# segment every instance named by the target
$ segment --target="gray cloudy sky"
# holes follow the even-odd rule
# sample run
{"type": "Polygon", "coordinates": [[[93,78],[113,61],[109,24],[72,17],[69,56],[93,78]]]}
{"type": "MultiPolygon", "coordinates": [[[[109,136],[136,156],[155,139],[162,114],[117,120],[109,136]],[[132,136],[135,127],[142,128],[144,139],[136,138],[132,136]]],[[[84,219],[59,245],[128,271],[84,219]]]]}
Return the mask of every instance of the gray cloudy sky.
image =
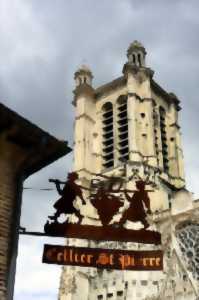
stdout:
{"type": "MultiPolygon", "coordinates": [[[[145,45],[148,53],[147,60],[148,66],[155,70],[155,78],[164,88],[177,94],[182,103],[181,121],[187,181],[188,186],[199,198],[199,187],[197,174],[199,167],[198,151],[199,145],[198,133],[199,91],[199,61],[198,57],[199,47],[199,0],[192,1],[180,0],[171,1],[151,0],[103,0],[99,1],[89,0],[0,0],[0,101],[59,138],[66,139],[72,144],[74,111],[71,104],[74,85],[73,74],[79,65],[86,62],[91,68],[95,77],[93,85],[98,86],[121,75],[122,67],[126,59],[126,48],[135,38],[145,45]]],[[[15,300],[55,300],[59,281],[59,273],[60,267],[41,265],[42,246],[45,240],[25,237],[21,237],[20,242],[15,296],[15,300]]],[[[41,230],[46,217],[51,211],[51,205],[58,195],[49,192],[27,191],[24,194],[24,202],[22,214],[22,224],[31,229],[41,230]],[[37,203],[39,209],[34,208],[37,203]]],[[[43,187],[49,185],[47,179],[53,176],[64,178],[72,165],[72,154],[62,159],[33,176],[26,182],[26,186],[43,187]]]]}

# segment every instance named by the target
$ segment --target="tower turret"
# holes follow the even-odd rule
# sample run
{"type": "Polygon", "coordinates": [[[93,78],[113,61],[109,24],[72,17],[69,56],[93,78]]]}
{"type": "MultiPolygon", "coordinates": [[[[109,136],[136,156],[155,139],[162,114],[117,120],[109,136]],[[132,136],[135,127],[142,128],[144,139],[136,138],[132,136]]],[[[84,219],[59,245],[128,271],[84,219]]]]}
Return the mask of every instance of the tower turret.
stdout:
{"type": "Polygon", "coordinates": [[[75,128],[74,158],[74,169],[79,173],[79,177],[82,183],[86,186],[89,184],[90,177],[90,173],[94,172],[93,167],[94,166],[93,159],[93,144],[92,140],[93,136],[93,129],[95,124],[96,114],[95,101],[94,90],[92,86],[92,82],[93,76],[91,71],[88,66],[83,65],[74,73],[75,84],[76,86],[74,92],[74,99],[73,103],[76,107],[75,128]]]}
{"type": "Polygon", "coordinates": [[[145,61],[146,51],[144,47],[141,43],[136,40],[132,43],[131,43],[127,51],[128,63],[135,65],[139,67],[145,67],[145,61]]]}
{"type": "Polygon", "coordinates": [[[80,86],[84,84],[86,84],[92,86],[92,82],[93,76],[91,71],[88,66],[84,65],[83,65],[75,72],[74,77],[76,83],[76,87],[80,86]]]}

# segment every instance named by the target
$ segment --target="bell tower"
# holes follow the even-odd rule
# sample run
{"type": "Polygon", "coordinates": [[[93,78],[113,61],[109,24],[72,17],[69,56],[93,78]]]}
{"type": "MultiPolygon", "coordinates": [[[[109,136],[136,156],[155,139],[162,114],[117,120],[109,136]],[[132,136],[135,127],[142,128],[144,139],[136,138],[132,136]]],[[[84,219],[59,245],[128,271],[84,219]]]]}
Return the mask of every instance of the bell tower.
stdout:
{"type": "MultiPolygon", "coordinates": [[[[90,189],[90,181],[99,174],[105,177],[115,176],[123,179],[123,188],[135,189],[135,183],[134,174],[144,179],[148,176],[154,184],[154,189],[150,196],[151,208],[154,215],[166,211],[170,214],[172,202],[176,192],[183,189],[185,185],[180,127],[178,121],[178,114],[181,108],[179,99],[172,93],[166,91],[153,79],[154,71],[146,65],[146,50],[140,42],[134,41],[127,50],[127,62],[123,65],[122,76],[97,88],[92,87],[93,74],[87,66],[82,66],[74,74],[75,83],[74,98],[73,104],[75,108],[74,137],[74,171],[78,172],[81,184],[90,189]]],[[[78,268],[64,268],[62,275],[59,300],[72,300],[83,299],[87,300],[104,299],[147,299],[147,296],[158,291],[158,282],[165,276],[162,274],[131,272],[89,270],[78,268]],[[140,285],[147,285],[145,292],[140,285]]],[[[91,205],[87,204],[84,208],[86,216],[83,221],[94,220],[91,205]]],[[[128,246],[137,249],[138,245],[133,244],[128,246]]],[[[114,243],[113,247],[117,247],[119,243],[114,243]]],[[[106,244],[109,248],[109,242],[101,242],[106,244]]],[[[95,242],[91,242],[92,246],[96,246],[95,242]]],[[[84,241],[88,245],[91,241],[84,241]]],[[[120,245],[121,248],[127,245],[120,245]]]]}

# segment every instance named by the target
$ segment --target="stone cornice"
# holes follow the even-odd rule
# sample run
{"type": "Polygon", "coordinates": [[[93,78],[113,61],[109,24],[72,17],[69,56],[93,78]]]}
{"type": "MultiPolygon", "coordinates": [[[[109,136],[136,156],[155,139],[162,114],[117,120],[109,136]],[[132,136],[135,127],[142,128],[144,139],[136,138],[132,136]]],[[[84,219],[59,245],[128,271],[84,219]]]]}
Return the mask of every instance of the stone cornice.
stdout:
{"type": "Polygon", "coordinates": [[[94,125],[95,123],[95,122],[90,116],[85,113],[84,113],[80,115],[75,118],[75,120],[78,120],[82,118],[85,118],[92,122],[94,125]]]}
{"type": "Polygon", "coordinates": [[[83,83],[83,84],[77,87],[76,88],[73,92],[74,94],[74,99],[72,103],[75,107],[76,106],[76,102],[79,96],[82,95],[86,95],[94,98],[94,91],[93,87],[85,83],[83,83]]]}
{"type": "Polygon", "coordinates": [[[110,91],[116,89],[114,88],[118,88],[122,86],[125,86],[126,82],[125,78],[123,77],[125,76],[122,76],[102,86],[98,87],[95,91],[95,97],[96,99],[100,98],[103,94],[108,93],[110,91]]]}
{"type": "Polygon", "coordinates": [[[151,86],[155,93],[159,94],[161,96],[170,104],[174,104],[176,108],[177,111],[181,110],[181,108],[179,104],[180,104],[180,100],[172,93],[169,93],[164,90],[157,82],[152,79],[151,80],[151,86]]]}
{"type": "Polygon", "coordinates": [[[128,96],[133,97],[134,97],[141,102],[148,102],[146,101],[151,102],[154,104],[155,104],[155,100],[152,98],[147,98],[143,97],[145,98],[140,97],[137,93],[128,93],[128,96]]]}
{"type": "Polygon", "coordinates": [[[154,105],[156,104],[154,99],[152,98],[142,98],[142,101],[148,102],[152,102],[153,106],[154,105]]]}
{"type": "Polygon", "coordinates": [[[180,129],[180,127],[176,122],[169,125],[171,127],[177,127],[175,128],[180,129]]]}
{"type": "Polygon", "coordinates": [[[131,153],[138,154],[143,157],[142,153],[139,151],[131,150],[130,152],[129,150],[129,155],[131,153]]]}
{"type": "Polygon", "coordinates": [[[135,97],[137,100],[142,101],[142,98],[136,93],[128,93],[128,96],[131,97],[135,97]]]}
{"type": "Polygon", "coordinates": [[[145,67],[139,67],[135,65],[130,63],[126,63],[125,65],[124,63],[123,72],[123,73],[126,78],[127,72],[129,72],[133,74],[136,74],[140,72],[144,73],[147,77],[152,78],[154,74],[154,71],[152,69],[145,67]]]}
{"type": "MultiPolygon", "coordinates": [[[[132,150],[128,152],[131,153],[139,154],[142,158],[143,159],[147,157],[148,158],[156,158],[156,155],[147,155],[149,156],[144,155],[139,151],[132,150]]],[[[144,163],[142,162],[144,161],[140,161],[136,163],[141,164],[144,163]]],[[[132,162],[133,163],[136,161],[128,161],[131,163],[132,162]]]]}
{"type": "Polygon", "coordinates": [[[185,187],[185,180],[179,177],[174,177],[168,174],[167,173],[168,179],[163,178],[161,175],[159,177],[162,182],[171,188],[171,190],[176,191],[177,191],[185,187]],[[180,187],[176,187],[176,184],[172,181],[175,180],[181,181],[182,185],[180,187]]]}
{"type": "Polygon", "coordinates": [[[103,157],[102,154],[96,152],[92,152],[92,154],[96,157],[103,157]]]}
{"type": "MultiPolygon", "coordinates": [[[[123,68],[123,73],[125,73],[128,69],[136,74],[136,73],[140,71],[144,71],[151,79],[151,88],[154,92],[161,96],[167,101],[169,105],[174,104],[176,108],[177,111],[181,110],[180,104],[180,100],[173,93],[169,93],[164,90],[152,77],[154,72],[150,68],[140,67],[126,63],[123,68]]],[[[115,89],[126,85],[126,80],[127,82],[126,76],[122,76],[110,82],[95,89],[94,93],[95,99],[99,99],[102,95],[107,93],[115,89]]]]}
{"type": "Polygon", "coordinates": [[[88,174],[93,176],[93,173],[87,169],[86,168],[82,168],[74,171],[78,173],[79,172],[84,172],[88,174]]]}

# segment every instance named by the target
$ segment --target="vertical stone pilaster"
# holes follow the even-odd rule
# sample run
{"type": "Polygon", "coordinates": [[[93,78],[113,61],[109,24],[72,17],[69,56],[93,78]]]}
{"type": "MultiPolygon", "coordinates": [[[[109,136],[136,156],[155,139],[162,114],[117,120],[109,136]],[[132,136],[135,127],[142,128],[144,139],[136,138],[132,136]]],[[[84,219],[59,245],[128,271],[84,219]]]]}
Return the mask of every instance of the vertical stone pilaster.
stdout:
{"type": "Polygon", "coordinates": [[[177,152],[177,130],[178,132],[177,125],[177,113],[174,104],[171,104],[170,106],[169,113],[169,117],[168,136],[168,141],[169,159],[169,171],[170,175],[174,177],[178,177],[179,175],[178,161],[177,152]]]}
{"type": "Polygon", "coordinates": [[[184,164],[183,152],[181,142],[181,135],[179,131],[179,129],[176,135],[177,149],[176,148],[177,153],[178,163],[178,168],[179,174],[178,174],[181,179],[185,179],[184,164]]]}
{"type": "Polygon", "coordinates": [[[184,170],[183,155],[181,143],[181,139],[180,128],[178,124],[178,114],[177,112],[174,104],[171,104],[169,112],[169,117],[170,123],[168,135],[169,153],[169,159],[170,163],[169,167],[171,176],[184,179],[184,170]]]}
{"type": "MultiPolygon", "coordinates": [[[[75,116],[76,114],[75,123],[75,132],[74,141],[75,139],[74,148],[74,170],[79,173],[79,177],[87,180],[91,180],[91,172],[95,171],[94,168],[94,164],[92,162],[96,157],[93,152],[93,142],[95,126],[96,122],[95,121],[96,113],[94,97],[94,91],[91,85],[88,84],[81,80],[80,79],[81,85],[77,86],[74,92],[75,96],[74,98],[75,110],[75,116]]],[[[86,70],[81,70],[85,76],[85,80],[88,74],[86,70]]],[[[91,75],[88,75],[92,77],[92,73],[88,73],[91,75]]],[[[77,71],[77,75],[79,76],[77,71]]]]}
{"type": "Polygon", "coordinates": [[[140,152],[138,147],[137,136],[137,113],[138,109],[139,101],[136,97],[136,95],[130,94],[128,96],[128,116],[129,124],[128,122],[129,141],[129,155],[130,161],[140,161],[141,157],[140,156],[140,152]]]}
{"type": "Polygon", "coordinates": [[[153,166],[157,166],[157,161],[155,145],[154,127],[153,112],[153,99],[149,98],[150,99],[146,99],[144,104],[146,109],[147,117],[147,138],[147,145],[148,151],[147,155],[149,156],[149,161],[148,159],[149,164],[153,166]]]}

